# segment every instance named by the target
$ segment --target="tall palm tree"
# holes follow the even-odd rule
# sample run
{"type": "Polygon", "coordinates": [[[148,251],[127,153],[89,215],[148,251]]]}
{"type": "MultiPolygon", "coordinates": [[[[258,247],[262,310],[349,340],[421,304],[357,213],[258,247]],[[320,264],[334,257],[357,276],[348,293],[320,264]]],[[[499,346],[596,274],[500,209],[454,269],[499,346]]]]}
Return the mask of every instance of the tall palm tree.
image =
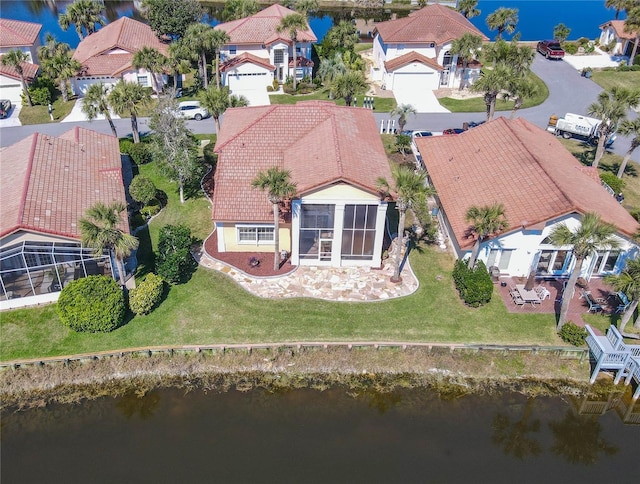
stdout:
{"type": "Polygon", "coordinates": [[[603,280],[617,291],[621,291],[625,293],[631,301],[629,307],[622,316],[620,321],[619,328],[620,332],[624,334],[625,328],[627,324],[632,317],[638,305],[640,298],[640,258],[627,260],[625,268],[620,274],[616,275],[606,276],[603,280]]]}
{"type": "Polygon", "coordinates": [[[625,118],[628,108],[636,106],[640,100],[640,91],[633,91],[623,88],[618,88],[614,86],[608,91],[604,91],[599,94],[597,102],[591,104],[588,108],[588,114],[602,120],[598,127],[598,141],[594,160],[591,166],[597,167],[604,154],[606,142],[615,130],[617,125],[625,118]]]}
{"type": "Polygon", "coordinates": [[[634,7],[627,10],[627,18],[624,24],[624,31],[628,33],[635,33],[635,37],[634,44],[631,54],[630,59],[630,63],[633,64],[637,54],[638,48],[640,41],[640,5],[636,0],[635,4],[628,3],[634,7]]]}
{"type": "Polygon", "coordinates": [[[531,98],[537,94],[537,85],[528,77],[523,78],[517,77],[512,79],[510,84],[507,88],[508,92],[504,99],[513,99],[514,103],[509,119],[513,119],[517,110],[521,108],[526,98],[531,98]]]}
{"type": "Polygon", "coordinates": [[[38,57],[41,62],[56,57],[58,54],[63,53],[70,52],[71,48],[69,44],[57,41],[50,33],[47,33],[45,40],[45,44],[38,48],[38,57]]]}
{"type": "Polygon", "coordinates": [[[502,34],[506,32],[510,34],[514,32],[518,21],[518,9],[508,8],[501,7],[486,17],[486,22],[490,30],[497,30],[497,34],[495,40],[498,40],[502,38],[502,34]]]}
{"type": "Polygon", "coordinates": [[[583,263],[586,258],[600,249],[616,248],[619,244],[617,240],[613,238],[615,227],[602,221],[597,213],[587,213],[582,216],[581,224],[573,231],[564,223],[555,226],[549,235],[550,242],[557,247],[570,246],[575,260],[575,265],[570,274],[562,300],[561,309],[557,324],[557,331],[561,330],[566,320],[576,281],[580,275],[583,263]]]}
{"type": "Polygon", "coordinates": [[[499,64],[503,64],[509,67],[514,74],[522,77],[526,76],[529,71],[535,57],[535,52],[530,46],[520,46],[517,41],[513,41],[508,42],[502,39],[498,41],[483,46],[482,52],[485,62],[491,62],[495,66],[499,64]]]}
{"type": "Polygon", "coordinates": [[[109,88],[101,82],[89,85],[81,103],[82,112],[86,115],[88,120],[91,121],[96,118],[99,114],[102,114],[108,122],[114,136],[117,137],[117,132],[110,113],[108,100],[109,88]]]}
{"type": "Polygon", "coordinates": [[[191,71],[191,65],[189,52],[182,39],[180,39],[169,44],[167,63],[168,68],[172,70],[174,79],[174,88],[177,88],[179,83],[179,77],[181,74],[185,74],[191,71]]]}
{"type": "Polygon", "coordinates": [[[508,222],[506,218],[504,206],[498,202],[493,204],[479,207],[474,205],[469,208],[465,215],[466,220],[471,224],[468,230],[469,235],[474,235],[476,239],[468,263],[468,268],[474,268],[475,266],[480,247],[483,241],[489,237],[498,235],[509,227],[508,222]]]}
{"type": "Polygon", "coordinates": [[[94,249],[100,255],[107,249],[116,262],[118,269],[120,284],[125,285],[125,278],[124,258],[128,257],[138,246],[139,242],[137,238],[125,232],[117,226],[122,225],[122,214],[126,212],[126,205],[118,200],[108,205],[98,202],[86,210],[85,216],[78,221],[83,244],[94,249]]]}
{"type": "Polygon", "coordinates": [[[108,99],[109,104],[119,116],[129,115],[131,119],[131,125],[134,143],[140,143],[140,137],[138,127],[137,118],[142,108],[150,102],[150,96],[147,90],[140,85],[134,82],[125,82],[121,80],[114,86],[109,94],[108,99]]]}
{"type": "Polygon", "coordinates": [[[188,51],[191,55],[192,59],[197,59],[199,72],[203,82],[204,88],[208,89],[207,55],[212,49],[210,40],[210,34],[213,30],[212,26],[202,23],[195,23],[188,27],[182,40],[188,51]]]}
{"type": "Polygon", "coordinates": [[[16,50],[11,50],[1,57],[2,66],[3,65],[14,68],[19,76],[23,91],[26,99],[29,106],[33,106],[33,104],[28,90],[28,86],[24,75],[23,64],[29,62],[30,58],[27,54],[19,50],[15,49],[16,50]]]}
{"type": "Polygon", "coordinates": [[[632,5],[632,1],[628,0],[605,0],[605,7],[609,9],[614,7],[615,11],[615,20],[618,20],[620,12],[628,9],[632,5]]]}
{"type": "Polygon", "coordinates": [[[332,88],[337,98],[344,98],[346,105],[351,107],[354,95],[366,91],[369,87],[363,73],[359,71],[347,71],[346,73],[335,78],[332,84],[332,88]]]}
{"type": "Polygon", "coordinates": [[[457,55],[462,61],[462,69],[459,90],[463,90],[466,85],[466,77],[469,61],[477,58],[478,55],[482,46],[482,37],[466,32],[459,38],[453,40],[450,51],[451,55],[457,55]]]}
{"type": "Polygon", "coordinates": [[[58,23],[65,32],[71,24],[74,24],[76,31],[79,36],[80,40],[96,31],[95,24],[105,25],[105,21],[102,15],[105,6],[100,2],[96,0],[77,0],[69,5],[64,13],[59,15],[58,23]]]}
{"type": "Polygon", "coordinates": [[[151,78],[151,87],[158,95],[161,91],[156,74],[161,72],[164,67],[167,63],[167,58],[155,48],[144,46],[134,54],[132,64],[134,68],[141,68],[147,70],[151,78]]]}
{"type": "Polygon", "coordinates": [[[483,69],[479,78],[470,88],[473,92],[480,92],[484,93],[484,99],[486,107],[487,117],[487,121],[492,120],[495,112],[495,107],[498,94],[509,87],[511,81],[514,77],[513,71],[504,64],[499,64],[493,69],[483,69]]]}
{"type": "Polygon", "coordinates": [[[221,30],[211,30],[209,37],[209,43],[215,54],[215,62],[214,66],[216,78],[216,87],[220,88],[220,52],[223,46],[230,41],[230,37],[225,31],[221,30]]]}
{"type": "Polygon", "coordinates": [[[392,282],[402,282],[400,274],[401,254],[405,239],[405,228],[406,212],[413,206],[423,201],[432,191],[426,187],[426,172],[422,171],[417,172],[407,167],[401,166],[395,166],[392,171],[394,182],[393,188],[390,186],[388,181],[381,177],[377,179],[377,185],[379,190],[385,197],[390,195],[392,191],[396,193],[396,207],[400,215],[398,223],[397,236],[397,244],[394,262],[394,274],[391,278],[392,282]]]}
{"type": "Polygon", "coordinates": [[[458,0],[456,10],[463,15],[467,19],[480,15],[481,11],[477,8],[478,0],[458,0]]]}
{"type": "Polygon", "coordinates": [[[293,13],[282,18],[276,29],[279,33],[287,31],[292,43],[293,69],[293,89],[296,90],[297,84],[297,56],[296,52],[298,31],[309,29],[307,22],[306,16],[300,13],[293,13]]]}
{"type": "Polygon", "coordinates": [[[219,134],[220,130],[220,123],[219,119],[228,108],[231,107],[231,98],[229,88],[225,86],[218,88],[212,85],[202,93],[200,98],[202,106],[208,110],[214,121],[216,129],[216,134],[219,134]]]}
{"type": "Polygon", "coordinates": [[[58,87],[61,93],[63,101],[66,102],[69,100],[67,83],[83,66],[77,60],[73,59],[70,52],[61,53],[50,59],[45,60],[42,64],[42,69],[45,73],[45,74],[58,83],[58,87]]]}
{"type": "Polygon", "coordinates": [[[624,156],[617,174],[617,178],[622,178],[624,172],[634,150],[640,146],[640,117],[633,120],[625,120],[619,125],[618,132],[622,135],[632,137],[631,144],[629,149],[624,156]]]}
{"type": "Polygon", "coordinates": [[[399,116],[398,123],[400,134],[403,131],[407,121],[407,117],[410,115],[416,115],[417,113],[416,109],[412,105],[408,104],[400,104],[390,111],[390,116],[399,116]]]}
{"type": "MultiPolygon", "coordinates": [[[[320,64],[316,75],[319,77],[322,82],[328,84],[329,87],[337,77],[346,73],[347,69],[344,63],[340,52],[335,52],[333,57],[323,58],[320,60],[320,64]]],[[[330,87],[329,97],[333,99],[334,95],[333,91],[330,87]]]]}
{"type": "Polygon", "coordinates": [[[296,193],[296,185],[290,179],[290,172],[287,170],[283,170],[277,167],[273,167],[264,172],[260,172],[252,182],[252,186],[267,192],[267,198],[271,204],[272,202],[274,221],[274,271],[278,270],[280,266],[279,233],[280,204],[283,200],[292,198],[296,193]]]}

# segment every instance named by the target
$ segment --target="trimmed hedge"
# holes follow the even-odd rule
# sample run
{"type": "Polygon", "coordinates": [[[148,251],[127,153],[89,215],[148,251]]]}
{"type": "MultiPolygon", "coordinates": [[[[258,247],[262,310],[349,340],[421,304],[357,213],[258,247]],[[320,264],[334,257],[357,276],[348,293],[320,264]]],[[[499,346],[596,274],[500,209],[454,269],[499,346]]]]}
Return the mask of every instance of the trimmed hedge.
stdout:
{"type": "Polygon", "coordinates": [[[152,153],[150,149],[146,144],[142,143],[136,143],[131,146],[128,153],[132,160],[135,164],[140,165],[148,163],[152,161],[152,153]]]}
{"type": "Polygon", "coordinates": [[[149,314],[161,301],[164,289],[164,282],[161,277],[153,273],[149,273],[144,278],[137,286],[136,288],[131,290],[129,294],[129,305],[132,312],[136,314],[149,314]]]}
{"type": "Polygon", "coordinates": [[[491,299],[493,291],[493,284],[485,264],[481,261],[477,261],[474,269],[469,269],[465,260],[458,260],[455,264],[452,274],[453,279],[460,296],[464,300],[466,304],[472,307],[478,307],[488,303],[491,299]]]}
{"type": "Polygon", "coordinates": [[[88,332],[95,333],[112,331],[123,324],[126,311],[125,297],[122,289],[115,280],[108,276],[94,275],[71,282],[62,289],[58,300],[57,311],[62,322],[76,332],[88,332]]]}
{"type": "Polygon", "coordinates": [[[570,321],[563,325],[560,331],[559,330],[559,335],[564,342],[571,344],[578,347],[583,345],[587,336],[587,331],[585,328],[577,326],[577,325],[570,321]]]}
{"type": "Polygon", "coordinates": [[[156,196],[157,189],[152,180],[142,175],[135,175],[133,178],[129,186],[129,192],[132,198],[136,201],[145,204],[149,204],[156,196]]]}

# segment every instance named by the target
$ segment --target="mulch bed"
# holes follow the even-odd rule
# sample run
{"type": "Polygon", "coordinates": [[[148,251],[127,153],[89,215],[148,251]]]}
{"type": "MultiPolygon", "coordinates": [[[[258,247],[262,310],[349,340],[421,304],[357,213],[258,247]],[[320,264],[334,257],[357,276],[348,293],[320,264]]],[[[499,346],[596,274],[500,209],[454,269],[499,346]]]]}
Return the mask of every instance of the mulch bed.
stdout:
{"type": "Polygon", "coordinates": [[[280,264],[280,269],[274,272],[273,265],[274,252],[226,252],[220,253],[217,249],[217,234],[215,231],[205,242],[205,250],[210,256],[235,268],[252,276],[265,277],[284,275],[293,271],[296,267],[291,264],[289,259],[280,264]],[[248,261],[253,257],[257,258],[261,262],[256,266],[251,266],[248,261]]]}

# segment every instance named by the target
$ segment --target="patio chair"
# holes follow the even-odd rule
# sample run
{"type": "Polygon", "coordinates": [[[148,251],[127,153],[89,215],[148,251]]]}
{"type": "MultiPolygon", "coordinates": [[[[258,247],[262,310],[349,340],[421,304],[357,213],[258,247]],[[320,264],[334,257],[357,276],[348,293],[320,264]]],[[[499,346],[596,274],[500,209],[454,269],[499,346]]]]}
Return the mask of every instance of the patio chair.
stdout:
{"type": "Polygon", "coordinates": [[[516,294],[513,298],[513,300],[514,304],[520,307],[524,307],[526,305],[526,301],[523,301],[525,300],[521,298],[519,294],[516,294]]]}
{"type": "Polygon", "coordinates": [[[539,286],[535,289],[541,301],[545,299],[550,298],[551,293],[550,292],[546,287],[542,286],[539,286]]]}
{"type": "Polygon", "coordinates": [[[631,303],[625,293],[621,291],[619,291],[614,295],[618,298],[619,302],[618,306],[615,308],[614,312],[617,313],[622,313],[626,312],[629,307],[631,303]]]}
{"type": "Polygon", "coordinates": [[[597,302],[594,301],[588,293],[584,292],[584,299],[588,302],[589,306],[588,312],[594,311],[593,312],[603,311],[603,307],[597,302]]]}

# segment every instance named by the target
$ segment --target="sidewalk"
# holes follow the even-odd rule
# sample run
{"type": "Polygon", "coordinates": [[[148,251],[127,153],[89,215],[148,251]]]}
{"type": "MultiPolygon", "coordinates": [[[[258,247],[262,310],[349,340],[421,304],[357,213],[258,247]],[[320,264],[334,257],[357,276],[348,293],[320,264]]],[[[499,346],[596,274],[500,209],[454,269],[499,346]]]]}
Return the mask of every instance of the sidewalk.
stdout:
{"type": "Polygon", "coordinates": [[[593,54],[585,55],[564,55],[564,61],[576,69],[580,71],[584,68],[589,67],[594,68],[615,67],[619,66],[622,61],[628,62],[628,57],[622,56],[614,56],[606,53],[596,47],[593,54]]]}
{"type": "MultiPolygon", "coordinates": [[[[75,103],[73,108],[69,115],[64,118],[61,122],[72,122],[87,121],[87,117],[82,111],[82,98],[78,98],[75,103]]],[[[111,119],[121,119],[118,115],[112,112],[111,113],[111,119]]],[[[95,120],[105,120],[104,115],[98,114],[95,120]]]]}

